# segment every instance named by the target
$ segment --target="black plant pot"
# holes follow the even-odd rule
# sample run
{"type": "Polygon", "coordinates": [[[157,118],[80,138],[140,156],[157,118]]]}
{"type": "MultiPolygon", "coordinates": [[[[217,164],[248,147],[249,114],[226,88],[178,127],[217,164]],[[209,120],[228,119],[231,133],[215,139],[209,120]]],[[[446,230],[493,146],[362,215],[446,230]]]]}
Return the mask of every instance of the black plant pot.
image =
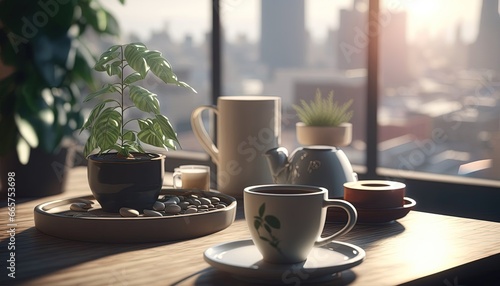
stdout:
{"type": "Polygon", "coordinates": [[[74,149],[64,147],[54,154],[46,152],[40,148],[32,149],[30,153],[30,159],[28,165],[23,165],[20,163],[16,152],[12,152],[4,156],[0,157],[0,197],[5,197],[9,193],[16,192],[9,195],[18,198],[42,197],[60,194],[64,192],[66,185],[67,171],[72,165],[74,158],[74,149]],[[15,186],[9,190],[8,177],[9,173],[13,175],[15,181],[15,186]]]}
{"type": "Polygon", "coordinates": [[[118,157],[115,152],[101,155],[92,155],[88,157],[88,179],[89,185],[94,196],[100,204],[103,210],[107,212],[118,212],[121,207],[126,207],[135,209],[141,212],[145,209],[151,209],[159,194],[162,187],[164,172],[164,164],[165,156],[157,154],[147,154],[133,153],[135,159],[127,159],[118,157]]]}

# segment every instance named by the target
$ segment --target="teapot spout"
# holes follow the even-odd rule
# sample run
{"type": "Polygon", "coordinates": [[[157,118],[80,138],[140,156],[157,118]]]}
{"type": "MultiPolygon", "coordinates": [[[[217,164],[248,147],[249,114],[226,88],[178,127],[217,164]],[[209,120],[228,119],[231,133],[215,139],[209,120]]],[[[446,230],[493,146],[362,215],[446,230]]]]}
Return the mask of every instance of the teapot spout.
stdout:
{"type": "Polygon", "coordinates": [[[288,164],[288,150],[283,147],[278,147],[269,150],[265,153],[273,179],[274,183],[287,183],[288,177],[288,169],[286,168],[288,164]]]}

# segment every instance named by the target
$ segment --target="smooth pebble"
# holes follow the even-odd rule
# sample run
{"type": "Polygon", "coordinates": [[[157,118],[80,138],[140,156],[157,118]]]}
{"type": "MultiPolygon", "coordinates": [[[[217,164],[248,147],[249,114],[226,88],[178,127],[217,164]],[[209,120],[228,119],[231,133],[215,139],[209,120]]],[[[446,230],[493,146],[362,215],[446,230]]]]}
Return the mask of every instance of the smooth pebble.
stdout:
{"type": "MultiPolygon", "coordinates": [[[[166,216],[170,216],[182,214],[188,214],[206,212],[224,208],[228,206],[217,197],[205,197],[191,194],[184,196],[175,196],[169,195],[161,197],[156,201],[151,209],[144,209],[143,212],[144,216],[155,217],[166,216]]],[[[130,208],[120,208],[120,214],[125,217],[134,217],[140,215],[138,211],[130,208]]],[[[79,210],[85,212],[91,207],[92,200],[88,205],[86,202],[74,203],[76,204],[73,210],[79,210]]]]}
{"type": "Polygon", "coordinates": [[[90,207],[87,207],[88,205],[84,203],[72,203],[70,206],[70,210],[74,211],[87,212],[90,207]]]}
{"type": "Polygon", "coordinates": [[[199,211],[195,208],[189,208],[185,210],[185,214],[197,213],[199,211]]]}
{"type": "Polygon", "coordinates": [[[202,205],[207,205],[211,204],[211,203],[210,199],[206,198],[199,198],[199,202],[200,201],[202,205]]]}
{"type": "Polygon", "coordinates": [[[185,209],[183,210],[187,209],[190,204],[188,203],[190,202],[182,201],[184,202],[180,202],[178,205],[182,208],[180,209],[185,209]]]}
{"type": "Polygon", "coordinates": [[[182,210],[180,206],[175,204],[173,204],[165,206],[165,213],[170,214],[176,214],[180,212],[182,211],[180,210],[182,210]]]}
{"type": "Polygon", "coordinates": [[[170,198],[164,202],[165,205],[170,204],[177,204],[181,201],[176,197],[175,198],[177,199],[171,198],[170,198]]]}
{"type": "Polygon", "coordinates": [[[163,216],[160,212],[153,210],[145,209],[143,210],[144,216],[151,217],[161,217],[163,216]]]}
{"type": "Polygon", "coordinates": [[[124,217],[135,217],[139,216],[139,212],[137,210],[129,208],[123,207],[119,210],[120,215],[124,217]]]}
{"type": "Polygon", "coordinates": [[[91,205],[94,204],[94,201],[86,199],[80,198],[78,199],[78,203],[82,203],[88,205],[89,207],[87,208],[91,208],[91,205]]]}
{"type": "Polygon", "coordinates": [[[195,198],[194,197],[191,201],[192,204],[197,206],[201,205],[201,201],[195,198]]]}
{"type": "Polygon", "coordinates": [[[161,211],[165,209],[165,204],[159,201],[156,201],[153,205],[153,210],[157,211],[161,211]]]}

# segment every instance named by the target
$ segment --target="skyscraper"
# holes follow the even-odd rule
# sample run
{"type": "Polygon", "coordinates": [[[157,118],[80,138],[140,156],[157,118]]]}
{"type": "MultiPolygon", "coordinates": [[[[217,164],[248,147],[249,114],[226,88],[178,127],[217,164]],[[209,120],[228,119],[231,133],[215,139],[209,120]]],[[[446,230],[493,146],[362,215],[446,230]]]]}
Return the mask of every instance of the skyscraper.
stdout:
{"type": "MultiPolygon", "coordinates": [[[[396,86],[404,84],[409,80],[408,63],[408,49],[406,40],[407,20],[406,12],[397,12],[399,13],[382,14],[378,23],[371,23],[378,25],[380,30],[380,38],[379,45],[381,83],[388,86],[396,86]]],[[[361,0],[354,0],[351,9],[344,9],[340,10],[340,19],[338,35],[338,44],[336,48],[338,69],[342,70],[355,69],[365,69],[367,66],[367,61],[369,33],[370,26],[368,22],[367,1],[361,0]]]]}
{"type": "Polygon", "coordinates": [[[338,43],[336,47],[338,68],[342,70],[366,68],[367,62],[367,54],[368,38],[366,32],[367,18],[367,14],[359,5],[362,1],[354,0],[351,9],[340,9],[340,19],[338,33],[338,43]]]}
{"type": "Polygon", "coordinates": [[[398,86],[406,84],[410,78],[408,60],[408,47],[406,39],[407,23],[407,16],[406,12],[399,12],[397,13],[392,13],[387,23],[381,27],[380,40],[380,59],[381,83],[385,86],[398,86]]]}
{"type": "Polygon", "coordinates": [[[498,11],[499,5],[499,0],[483,0],[478,34],[475,42],[470,46],[469,53],[469,68],[488,68],[500,71],[500,57],[498,53],[500,50],[500,16],[498,11]]]}
{"type": "Polygon", "coordinates": [[[305,5],[303,0],[261,0],[261,25],[260,58],[263,63],[269,66],[270,70],[278,68],[290,68],[303,67],[305,63],[306,53],[305,13],[305,5]]]}

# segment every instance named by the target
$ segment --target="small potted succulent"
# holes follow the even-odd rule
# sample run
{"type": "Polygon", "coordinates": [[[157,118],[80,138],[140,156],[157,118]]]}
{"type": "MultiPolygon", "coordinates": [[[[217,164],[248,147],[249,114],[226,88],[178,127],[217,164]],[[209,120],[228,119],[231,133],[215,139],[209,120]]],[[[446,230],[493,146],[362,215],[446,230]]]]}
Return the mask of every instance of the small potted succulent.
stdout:
{"type": "Polygon", "coordinates": [[[321,90],[317,89],[314,101],[307,102],[301,99],[301,105],[293,105],[301,122],[296,122],[296,134],[298,142],[303,145],[325,145],[338,147],[350,145],[352,139],[352,124],[349,122],[354,114],[351,108],[353,101],[352,99],[341,105],[333,99],[334,95],[332,90],[329,94],[327,98],[322,98],[321,90]]]}
{"type": "Polygon", "coordinates": [[[84,153],[88,158],[88,180],[92,192],[105,212],[118,212],[122,206],[140,210],[151,208],[158,196],[162,186],[164,170],[164,155],[145,152],[145,144],[167,149],[175,149],[179,143],[176,134],[167,117],[160,113],[160,104],[156,94],[137,84],[150,72],[165,83],[176,85],[197,92],[186,83],[178,80],[169,63],[158,50],[149,50],[142,42],[122,45],[114,45],[101,55],[94,67],[97,72],[106,72],[110,78],[115,79],[113,83],[107,83],[100,89],[86,96],[85,101],[98,100],[81,130],[88,130],[89,136],[84,148],[84,153]],[[125,115],[131,109],[141,110],[148,117],[127,119],[125,115]]]}

